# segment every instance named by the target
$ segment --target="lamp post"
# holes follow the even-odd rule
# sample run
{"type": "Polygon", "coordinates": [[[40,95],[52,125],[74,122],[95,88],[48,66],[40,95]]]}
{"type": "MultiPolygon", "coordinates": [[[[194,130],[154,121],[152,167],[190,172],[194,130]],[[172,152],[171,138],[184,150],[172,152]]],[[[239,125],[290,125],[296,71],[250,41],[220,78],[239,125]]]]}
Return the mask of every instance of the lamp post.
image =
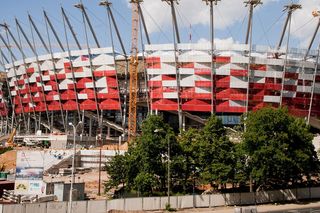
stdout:
{"type": "Polygon", "coordinates": [[[72,198],[73,192],[73,186],[75,179],[75,164],[76,146],[76,137],[77,129],[81,128],[82,130],[82,121],[79,121],[77,125],[75,127],[70,121],[69,126],[73,126],[73,150],[72,165],[71,178],[72,176],[70,188],[69,197],[68,213],[72,213],[72,204],[73,196],[72,198]]]}
{"type": "MultiPolygon", "coordinates": [[[[170,206],[170,138],[169,136],[165,137],[167,138],[167,152],[168,156],[167,169],[167,189],[168,203],[170,206]]],[[[154,132],[157,133],[159,132],[166,133],[165,130],[161,129],[155,129],[154,132]]]]}

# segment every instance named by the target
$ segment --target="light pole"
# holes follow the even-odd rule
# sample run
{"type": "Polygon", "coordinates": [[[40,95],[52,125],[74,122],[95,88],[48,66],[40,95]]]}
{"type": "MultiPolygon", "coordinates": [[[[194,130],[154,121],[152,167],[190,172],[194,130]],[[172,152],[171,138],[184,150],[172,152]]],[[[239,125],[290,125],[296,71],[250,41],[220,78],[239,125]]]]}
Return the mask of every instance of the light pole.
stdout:
{"type": "Polygon", "coordinates": [[[72,198],[73,192],[73,186],[75,179],[75,164],[76,146],[76,137],[77,129],[80,128],[82,129],[82,121],[79,121],[77,125],[75,127],[70,121],[69,126],[73,126],[73,150],[72,165],[71,178],[72,176],[71,182],[69,194],[69,198],[68,213],[72,213],[72,204],[73,196],[72,198]]]}
{"type": "MultiPolygon", "coordinates": [[[[168,184],[167,189],[168,203],[170,206],[170,137],[168,136],[166,136],[167,142],[167,152],[168,156],[167,169],[167,182],[168,184]]],[[[154,132],[157,133],[159,132],[166,133],[165,130],[161,129],[155,129],[154,132]]]]}

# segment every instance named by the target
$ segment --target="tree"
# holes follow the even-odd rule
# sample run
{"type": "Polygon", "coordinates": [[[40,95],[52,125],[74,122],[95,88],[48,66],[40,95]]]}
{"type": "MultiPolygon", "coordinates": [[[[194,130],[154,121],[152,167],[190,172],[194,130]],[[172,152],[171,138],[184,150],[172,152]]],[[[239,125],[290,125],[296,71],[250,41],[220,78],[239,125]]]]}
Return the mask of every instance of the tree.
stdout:
{"type": "Polygon", "coordinates": [[[127,153],[123,157],[122,161],[119,160],[120,157],[115,158],[108,163],[107,167],[107,171],[110,177],[110,181],[107,181],[106,186],[115,186],[119,181],[115,174],[117,174],[121,177],[121,181],[125,179],[125,185],[128,190],[133,189],[137,190],[144,194],[153,194],[153,188],[155,188],[159,191],[166,192],[167,180],[168,145],[168,141],[170,141],[171,154],[172,159],[176,159],[176,157],[180,152],[173,130],[168,124],[163,121],[162,117],[151,115],[142,123],[142,131],[141,135],[131,142],[127,153]],[[124,169],[122,170],[110,169],[118,166],[124,169]],[[127,166],[122,167],[121,163],[123,163],[127,166]],[[125,177],[121,176],[125,175],[125,177]]]}
{"type": "Polygon", "coordinates": [[[118,188],[119,185],[123,185],[126,183],[127,177],[126,157],[122,155],[118,155],[118,154],[105,166],[108,176],[109,174],[109,180],[105,182],[105,190],[106,192],[113,188],[118,188]]]}
{"type": "Polygon", "coordinates": [[[181,148],[181,153],[174,162],[176,163],[172,165],[173,169],[178,176],[182,186],[183,192],[187,192],[188,188],[194,184],[194,179],[199,179],[199,175],[198,168],[200,167],[199,156],[199,151],[200,131],[196,129],[191,128],[181,133],[178,138],[178,142],[181,148]]]}
{"type": "Polygon", "coordinates": [[[243,135],[243,147],[248,158],[248,164],[251,176],[255,181],[258,187],[267,187],[286,186],[290,183],[292,184],[302,180],[304,176],[308,178],[313,174],[319,172],[319,162],[312,143],[313,135],[309,132],[309,128],[303,120],[295,118],[289,115],[287,109],[283,108],[278,109],[268,108],[264,108],[258,111],[249,113],[245,122],[246,130],[243,135]]]}
{"type": "Polygon", "coordinates": [[[232,181],[234,177],[234,145],[228,138],[225,130],[221,120],[217,116],[212,115],[208,120],[206,124],[201,133],[201,138],[199,142],[199,152],[200,172],[202,179],[212,185],[224,185],[228,182],[232,181]]]}

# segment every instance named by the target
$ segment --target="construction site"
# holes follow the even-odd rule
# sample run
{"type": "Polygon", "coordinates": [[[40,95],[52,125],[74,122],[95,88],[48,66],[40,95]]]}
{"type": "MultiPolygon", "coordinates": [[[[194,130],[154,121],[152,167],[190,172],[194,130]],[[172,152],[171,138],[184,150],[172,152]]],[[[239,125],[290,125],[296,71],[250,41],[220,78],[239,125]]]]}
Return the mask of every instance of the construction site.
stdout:
{"type": "MultiPolygon", "coordinates": [[[[0,23],[0,68],[1,72],[0,103],[0,139],[3,147],[13,147],[21,153],[25,153],[27,149],[46,149],[40,159],[52,159],[50,165],[39,166],[46,175],[41,179],[49,183],[58,178],[52,174],[59,174],[59,181],[66,182],[70,181],[70,171],[72,148],[77,148],[78,158],[75,163],[79,166],[78,172],[90,168],[99,169],[94,171],[92,177],[100,177],[89,181],[94,182],[93,194],[97,193],[96,189],[101,183],[101,165],[118,152],[124,153],[131,139],[140,134],[142,121],[150,114],[162,115],[166,121],[178,132],[190,128],[203,126],[207,118],[213,114],[217,115],[227,127],[239,126],[243,114],[268,106],[277,107],[287,107],[292,115],[303,118],[318,132],[320,128],[320,45],[316,41],[320,25],[320,11],[311,11],[318,23],[306,49],[289,48],[291,22],[293,14],[304,6],[292,3],[284,6],[286,16],[278,43],[271,47],[252,43],[252,24],[255,8],[262,5],[262,0],[245,0],[243,6],[249,8],[244,42],[229,44],[215,42],[214,33],[214,11],[221,1],[215,0],[198,0],[200,4],[206,4],[210,12],[210,28],[209,43],[182,43],[175,8],[179,4],[179,0],[162,0],[158,4],[166,4],[171,12],[173,34],[172,43],[160,44],[153,44],[149,36],[141,0],[131,0],[132,11],[131,42],[130,48],[124,45],[122,32],[118,29],[117,18],[112,11],[112,1],[101,1],[99,5],[105,8],[108,19],[107,26],[112,39],[112,44],[119,43],[120,49],[116,49],[114,45],[107,47],[102,47],[86,8],[99,6],[85,5],[81,1],[73,7],[81,12],[86,41],[86,46],[81,45],[72,23],[66,10],[62,6],[56,18],[62,19],[65,35],[60,35],[44,9],[43,16],[47,28],[46,32],[41,32],[30,14],[26,19],[30,24],[30,30],[23,27],[17,18],[13,27],[4,22],[0,23]],[[53,51],[52,43],[57,43],[60,51],[53,51]],[[88,36],[93,37],[94,45],[89,42],[88,36]],[[75,43],[76,47],[69,47],[71,42],[75,43]],[[25,31],[31,31],[32,37],[25,31]],[[38,54],[43,51],[47,54],[38,54]]],[[[85,182],[86,177],[79,175],[79,182],[85,182]]],[[[13,162],[11,169],[16,169],[13,162]]],[[[47,186],[46,191],[54,186],[47,186]]]]}

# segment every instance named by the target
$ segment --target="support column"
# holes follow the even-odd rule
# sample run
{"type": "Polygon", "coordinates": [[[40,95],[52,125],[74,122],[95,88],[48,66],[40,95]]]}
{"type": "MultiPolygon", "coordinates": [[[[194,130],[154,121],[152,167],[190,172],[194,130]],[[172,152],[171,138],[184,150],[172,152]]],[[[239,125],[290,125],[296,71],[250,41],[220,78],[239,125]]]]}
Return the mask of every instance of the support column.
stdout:
{"type": "Polygon", "coordinates": [[[89,137],[93,136],[92,135],[92,119],[93,118],[89,117],[89,137]]]}

